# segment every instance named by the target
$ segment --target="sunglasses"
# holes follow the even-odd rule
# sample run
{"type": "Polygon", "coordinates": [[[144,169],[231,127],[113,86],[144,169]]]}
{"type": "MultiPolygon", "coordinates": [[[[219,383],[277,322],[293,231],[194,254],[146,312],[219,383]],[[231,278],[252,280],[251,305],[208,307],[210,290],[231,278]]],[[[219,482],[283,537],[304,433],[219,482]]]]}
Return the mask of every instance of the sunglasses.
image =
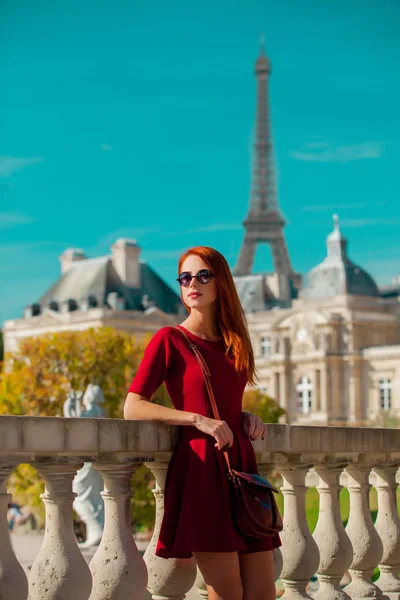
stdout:
{"type": "Polygon", "coordinates": [[[213,274],[210,270],[206,269],[202,269],[196,275],[192,275],[188,272],[182,272],[177,279],[180,285],[187,288],[190,284],[193,278],[197,278],[197,281],[201,284],[206,284],[210,282],[213,276],[213,274]]]}

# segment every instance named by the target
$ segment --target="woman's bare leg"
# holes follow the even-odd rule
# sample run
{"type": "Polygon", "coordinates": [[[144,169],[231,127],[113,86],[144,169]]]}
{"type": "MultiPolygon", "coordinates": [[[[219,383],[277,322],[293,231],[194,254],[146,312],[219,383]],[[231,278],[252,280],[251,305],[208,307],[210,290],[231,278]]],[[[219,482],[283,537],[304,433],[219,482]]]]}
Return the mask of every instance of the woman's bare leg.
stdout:
{"type": "Polygon", "coordinates": [[[193,554],[196,562],[203,576],[208,592],[208,600],[243,600],[243,588],[241,579],[239,557],[237,552],[225,552],[221,553],[207,552],[194,552],[193,554]]]}
{"type": "Polygon", "coordinates": [[[239,557],[241,577],[244,591],[243,600],[275,600],[276,596],[273,555],[273,551],[264,551],[260,552],[240,554],[239,557]]]}

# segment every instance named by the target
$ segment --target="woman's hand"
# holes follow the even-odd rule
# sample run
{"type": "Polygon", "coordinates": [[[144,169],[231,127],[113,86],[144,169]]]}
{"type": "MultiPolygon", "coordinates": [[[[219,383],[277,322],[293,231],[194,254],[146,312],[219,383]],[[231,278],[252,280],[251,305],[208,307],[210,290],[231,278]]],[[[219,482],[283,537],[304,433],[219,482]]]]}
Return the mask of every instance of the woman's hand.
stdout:
{"type": "Polygon", "coordinates": [[[213,445],[219,449],[219,450],[232,447],[234,438],[231,430],[225,421],[217,420],[200,415],[196,415],[196,419],[194,424],[196,428],[203,432],[212,436],[213,436],[217,442],[213,445]]]}
{"type": "Polygon", "coordinates": [[[260,436],[263,441],[267,433],[267,427],[259,417],[248,412],[242,412],[243,418],[243,425],[244,429],[250,440],[254,441],[255,440],[260,438],[260,436]]]}

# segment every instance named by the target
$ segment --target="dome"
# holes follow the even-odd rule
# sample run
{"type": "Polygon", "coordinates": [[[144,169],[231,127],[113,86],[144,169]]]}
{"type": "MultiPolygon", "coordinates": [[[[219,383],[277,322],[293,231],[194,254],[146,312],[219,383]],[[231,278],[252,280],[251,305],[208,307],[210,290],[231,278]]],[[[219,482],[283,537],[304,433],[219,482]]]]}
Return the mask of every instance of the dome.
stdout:
{"type": "Polygon", "coordinates": [[[352,262],[347,255],[347,239],[341,234],[338,217],[334,214],[334,229],[327,239],[327,245],[328,251],[327,256],[324,261],[311,270],[308,277],[308,284],[303,293],[303,297],[312,299],[317,298],[324,298],[339,295],[356,295],[377,297],[379,294],[378,288],[372,277],[363,269],[352,262]]]}

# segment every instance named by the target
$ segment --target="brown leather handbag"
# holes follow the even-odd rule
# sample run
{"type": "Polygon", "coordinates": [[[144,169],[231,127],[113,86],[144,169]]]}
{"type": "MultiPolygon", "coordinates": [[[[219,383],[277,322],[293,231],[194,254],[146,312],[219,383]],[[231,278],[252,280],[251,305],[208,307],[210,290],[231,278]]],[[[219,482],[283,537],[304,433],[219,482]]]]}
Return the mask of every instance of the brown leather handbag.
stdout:
{"type": "MultiPolygon", "coordinates": [[[[273,494],[280,492],[258,473],[250,474],[234,470],[230,465],[228,450],[224,448],[223,452],[227,467],[226,473],[228,481],[234,523],[237,529],[245,536],[260,538],[277,535],[283,528],[283,523],[273,494]]],[[[216,420],[220,420],[219,414],[211,384],[209,370],[202,355],[197,347],[183,330],[177,327],[185,338],[199,363],[203,373],[213,413],[216,420]]]]}

